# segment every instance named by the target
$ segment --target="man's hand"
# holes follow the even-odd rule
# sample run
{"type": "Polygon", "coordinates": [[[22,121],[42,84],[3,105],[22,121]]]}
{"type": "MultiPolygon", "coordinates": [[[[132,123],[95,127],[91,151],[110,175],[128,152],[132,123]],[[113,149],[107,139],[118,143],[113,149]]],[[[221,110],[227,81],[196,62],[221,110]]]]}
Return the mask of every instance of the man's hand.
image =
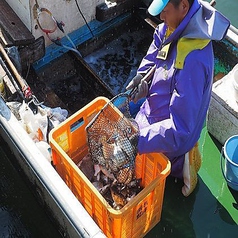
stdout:
{"type": "Polygon", "coordinates": [[[131,81],[126,88],[126,90],[131,90],[130,94],[131,100],[135,103],[140,99],[146,96],[148,92],[148,83],[144,80],[143,79],[143,75],[139,74],[137,74],[131,81]]]}
{"type": "Polygon", "coordinates": [[[134,91],[131,95],[131,100],[135,103],[137,103],[138,100],[147,96],[148,92],[148,83],[144,80],[143,79],[139,85],[138,84],[137,90],[134,91]]]}
{"type": "Polygon", "coordinates": [[[135,103],[140,99],[147,96],[148,92],[148,84],[153,76],[154,73],[156,69],[156,65],[152,66],[146,74],[147,75],[138,74],[135,76],[127,86],[126,89],[132,91],[130,92],[131,100],[135,103]]]}
{"type": "Polygon", "coordinates": [[[127,90],[133,89],[132,90],[140,84],[143,77],[141,74],[137,74],[130,82],[126,87],[126,91],[127,90]]]}

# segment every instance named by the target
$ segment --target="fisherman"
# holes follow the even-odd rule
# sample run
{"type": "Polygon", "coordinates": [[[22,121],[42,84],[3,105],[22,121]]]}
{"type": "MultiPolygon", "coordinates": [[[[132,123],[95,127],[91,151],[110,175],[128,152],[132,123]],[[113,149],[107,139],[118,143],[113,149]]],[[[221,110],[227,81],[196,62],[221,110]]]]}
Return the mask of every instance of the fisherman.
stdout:
{"type": "Polygon", "coordinates": [[[164,22],[157,26],[154,33],[152,42],[137,71],[137,74],[127,86],[127,90],[137,87],[137,89],[132,95],[132,101],[137,104],[131,106],[132,109],[139,105],[140,109],[135,118],[139,126],[140,134],[138,145],[138,152],[143,153],[162,152],[168,157],[171,163],[171,176],[182,179],[184,183],[182,190],[184,196],[190,195],[196,186],[197,182],[197,173],[201,165],[201,158],[197,143],[206,118],[210,100],[213,79],[214,59],[212,40],[221,40],[225,36],[230,24],[228,20],[206,2],[198,0],[154,0],[151,4],[148,9],[149,14],[156,16],[160,14],[160,19],[164,22]],[[155,70],[152,75],[150,84],[142,77],[149,72],[154,65],[155,70]]]}

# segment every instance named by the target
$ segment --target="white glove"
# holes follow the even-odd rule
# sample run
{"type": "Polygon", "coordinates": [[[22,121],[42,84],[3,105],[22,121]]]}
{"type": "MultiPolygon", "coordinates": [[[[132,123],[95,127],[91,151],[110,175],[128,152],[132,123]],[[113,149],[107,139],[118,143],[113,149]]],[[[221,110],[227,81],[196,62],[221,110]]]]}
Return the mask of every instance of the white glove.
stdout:
{"type": "Polygon", "coordinates": [[[144,76],[140,74],[137,74],[131,81],[128,85],[127,84],[126,90],[132,90],[131,93],[131,100],[135,103],[140,99],[147,96],[148,90],[148,83],[144,80],[143,79],[144,76]]]}
{"type": "Polygon", "coordinates": [[[132,90],[140,84],[143,77],[141,74],[137,74],[130,82],[126,87],[126,91],[127,90],[133,89],[132,90]]]}
{"type": "Polygon", "coordinates": [[[128,85],[126,88],[127,90],[132,89],[130,93],[131,98],[134,102],[135,103],[140,99],[147,96],[148,92],[148,83],[151,79],[153,76],[156,69],[156,65],[155,65],[149,69],[149,70],[145,75],[137,74],[128,85]]]}
{"type": "Polygon", "coordinates": [[[131,99],[134,103],[137,103],[138,100],[147,96],[148,92],[148,83],[146,81],[142,80],[140,84],[138,85],[137,90],[133,91],[135,92],[133,94],[132,92],[131,99]]]}

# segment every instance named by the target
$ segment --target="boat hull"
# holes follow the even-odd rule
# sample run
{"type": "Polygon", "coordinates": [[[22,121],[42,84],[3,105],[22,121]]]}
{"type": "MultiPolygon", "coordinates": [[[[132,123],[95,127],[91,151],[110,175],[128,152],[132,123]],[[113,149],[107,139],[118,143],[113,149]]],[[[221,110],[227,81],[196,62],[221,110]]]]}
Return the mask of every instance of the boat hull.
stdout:
{"type": "Polygon", "coordinates": [[[10,111],[1,97],[0,99],[0,107],[1,111],[0,120],[0,129],[1,135],[13,153],[15,157],[14,163],[18,166],[30,185],[38,200],[54,221],[63,237],[105,237],[103,233],[82,206],[59,176],[52,166],[44,157],[26,133],[14,116],[10,111]]]}

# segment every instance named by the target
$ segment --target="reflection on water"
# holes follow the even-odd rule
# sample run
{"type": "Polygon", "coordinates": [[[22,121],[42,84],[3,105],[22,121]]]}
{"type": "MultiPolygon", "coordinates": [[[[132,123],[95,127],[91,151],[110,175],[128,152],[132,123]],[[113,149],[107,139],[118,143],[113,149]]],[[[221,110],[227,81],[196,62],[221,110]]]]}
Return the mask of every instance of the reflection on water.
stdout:
{"type": "Polygon", "coordinates": [[[0,237],[30,237],[40,237],[38,238],[47,237],[60,237],[58,232],[54,225],[46,215],[44,211],[37,202],[35,198],[31,192],[22,179],[17,170],[11,163],[9,160],[14,155],[9,154],[9,149],[6,155],[5,151],[6,145],[5,146],[1,137],[0,138],[0,206],[0,237]]]}

